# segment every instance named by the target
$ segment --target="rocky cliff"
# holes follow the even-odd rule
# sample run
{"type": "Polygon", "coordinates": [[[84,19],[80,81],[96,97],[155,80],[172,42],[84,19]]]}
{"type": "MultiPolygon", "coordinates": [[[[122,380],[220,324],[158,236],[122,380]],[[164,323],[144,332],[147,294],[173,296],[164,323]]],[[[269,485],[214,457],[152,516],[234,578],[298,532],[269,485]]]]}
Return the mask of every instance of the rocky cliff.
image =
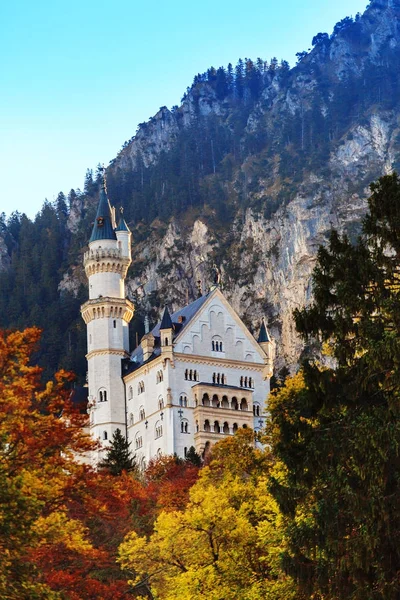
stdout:
{"type": "MultiPolygon", "coordinates": [[[[135,136],[125,145],[107,169],[108,194],[115,205],[123,204],[126,218],[133,231],[134,261],[129,273],[128,292],[138,305],[138,313],[151,310],[154,320],[164,301],[173,309],[194,298],[209,285],[213,264],[220,266],[224,293],[251,329],[256,330],[264,314],[277,341],[278,364],[295,365],[301,351],[292,320],[293,309],[308,303],[312,294],[311,275],[318,246],[324,243],[332,226],[356,237],[365,208],[369,182],[400,166],[400,84],[396,73],[400,72],[400,0],[372,0],[363,15],[340,21],[331,35],[320,33],[313,39],[313,50],[300,56],[298,64],[292,69],[276,60],[238,63],[236,69],[212,69],[196,78],[177,108],[162,107],[148,122],[140,125],[135,136]]],[[[84,280],[79,253],[87,238],[97,201],[95,181],[84,194],[73,195],[67,221],[71,237],[68,269],[60,274],[59,292],[76,294],[84,280]]]]}

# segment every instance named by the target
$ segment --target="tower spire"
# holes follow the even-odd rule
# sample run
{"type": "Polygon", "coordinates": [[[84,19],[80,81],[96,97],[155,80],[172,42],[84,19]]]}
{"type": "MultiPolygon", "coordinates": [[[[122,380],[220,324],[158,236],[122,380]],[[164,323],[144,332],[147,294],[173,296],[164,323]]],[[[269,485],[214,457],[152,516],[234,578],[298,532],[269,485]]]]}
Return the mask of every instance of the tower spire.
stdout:
{"type": "Polygon", "coordinates": [[[117,238],[114,229],[112,210],[107,195],[106,191],[105,168],[103,171],[103,178],[100,185],[99,202],[95,220],[89,243],[100,240],[116,240],[117,238]]]}
{"type": "Polygon", "coordinates": [[[265,323],[265,319],[263,318],[259,333],[258,340],[257,340],[259,344],[271,342],[271,338],[266,325],[265,323]]]}

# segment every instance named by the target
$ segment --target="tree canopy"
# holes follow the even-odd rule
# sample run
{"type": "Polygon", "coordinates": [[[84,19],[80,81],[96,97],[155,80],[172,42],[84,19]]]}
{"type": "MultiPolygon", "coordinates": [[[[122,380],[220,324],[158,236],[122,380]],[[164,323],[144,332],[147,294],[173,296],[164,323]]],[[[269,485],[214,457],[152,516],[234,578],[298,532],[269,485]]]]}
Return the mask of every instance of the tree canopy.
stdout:
{"type": "Polygon", "coordinates": [[[270,405],[271,419],[269,433],[274,452],[286,467],[285,478],[271,478],[273,494],[287,519],[286,530],[290,547],[285,554],[285,566],[308,595],[316,594],[325,599],[396,599],[399,593],[400,553],[400,464],[399,455],[400,433],[399,417],[400,311],[400,182],[397,174],[391,174],[371,185],[369,212],[363,222],[362,234],[355,245],[333,230],[328,246],[320,249],[314,276],[314,302],[310,307],[296,313],[296,325],[311,350],[321,346],[329,356],[325,364],[309,356],[299,374],[273,395],[270,405]]]}

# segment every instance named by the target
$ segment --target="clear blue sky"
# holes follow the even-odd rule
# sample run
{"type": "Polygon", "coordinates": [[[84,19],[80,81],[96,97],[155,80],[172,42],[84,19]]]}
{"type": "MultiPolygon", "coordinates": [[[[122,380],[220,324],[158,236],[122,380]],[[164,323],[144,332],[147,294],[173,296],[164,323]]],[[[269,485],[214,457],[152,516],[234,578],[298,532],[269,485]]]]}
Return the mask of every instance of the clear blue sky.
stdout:
{"type": "Polygon", "coordinates": [[[66,193],[72,188],[82,188],[86,169],[111,160],[125,141],[135,133],[138,124],[148,119],[163,105],[170,107],[178,103],[194,75],[212,66],[236,64],[238,57],[287,59],[294,66],[296,52],[310,48],[312,36],[321,31],[331,32],[335,23],[344,17],[364,11],[368,0],[253,0],[249,2],[233,0],[216,0],[161,2],[157,0],[15,0],[0,2],[1,91],[0,96],[0,210],[10,214],[14,209],[34,217],[46,197],[52,201],[59,191],[66,193]]]}

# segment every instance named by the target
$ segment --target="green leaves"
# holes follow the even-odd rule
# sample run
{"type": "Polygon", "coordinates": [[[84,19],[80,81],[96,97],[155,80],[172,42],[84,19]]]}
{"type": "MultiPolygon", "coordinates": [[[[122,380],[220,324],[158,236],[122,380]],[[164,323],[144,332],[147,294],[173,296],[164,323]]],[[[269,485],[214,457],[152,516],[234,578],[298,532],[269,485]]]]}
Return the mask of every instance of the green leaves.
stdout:
{"type": "Polygon", "coordinates": [[[271,421],[269,436],[277,457],[287,466],[287,472],[283,481],[271,480],[271,489],[287,519],[287,533],[290,546],[284,557],[285,568],[297,579],[299,589],[310,595],[319,593],[325,600],[372,599],[395,600],[398,596],[398,574],[400,570],[400,508],[398,501],[400,490],[399,362],[400,358],[400,238],[400,182],[397,174],[382,178],[371,186],[370,211],[364,221],[362,235],[355,246],[333,230],[327,248],[320,248],[314,276],[314,305],[295,314],[297,328],[304,339],[320,346],[327,341],[335,367],[323,367],[310,357],[302,371],[273,396],[270,403],[271,421]]]}

